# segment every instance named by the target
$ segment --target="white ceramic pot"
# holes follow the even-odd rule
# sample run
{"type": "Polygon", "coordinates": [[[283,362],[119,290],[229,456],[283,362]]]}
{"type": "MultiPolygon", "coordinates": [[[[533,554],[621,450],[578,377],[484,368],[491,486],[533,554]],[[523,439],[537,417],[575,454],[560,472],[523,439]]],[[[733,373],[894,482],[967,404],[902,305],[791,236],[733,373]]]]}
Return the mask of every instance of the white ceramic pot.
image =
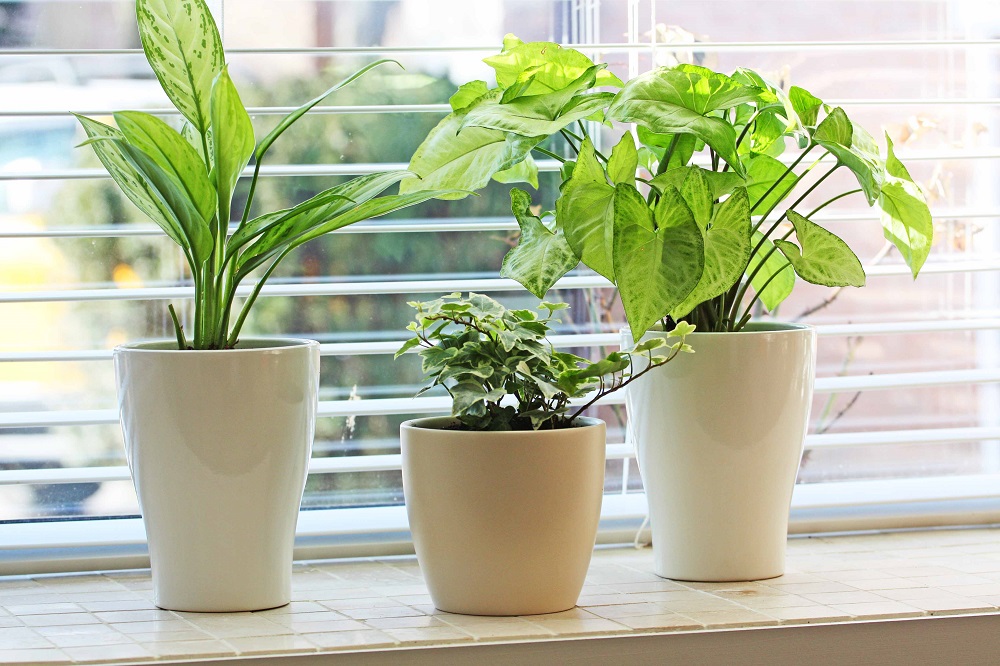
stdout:
{"type": "MultiPolygon", "coordinates": [[[[815,370],[816,340],[814,329],[801,325],[760,323],[750,325],[740,333],[694,333],[686,339],[696,353],[679,355],[675,360],[635,381],[626,390],[629,424],[648,501],[654,553],[654,571],[662,577],[699,581],[755,580],[779,576],[784,572],[788,514],[810,410],[815,370]]],[[[631,332],[624,329],[622,345],[632,347],[631,332]]]]}
{"type": "Polygon", "coordinates": [[[403,482],[408,517],[418,560],[435,607],[448,612],[477,615],[524,615],[558,612],[574,607],[583,585],[595,542],[603,494],[606,440],[603,420],[580,418],[581,427],[535,432],[481,432],[443,429],[456,422],[449,418],[427,418],[404,422],[401,427],[403,482]]]}
{"type": "Polygon", "coordinates": [[[116,348],[114,354],[121,418],[126,451],[148,539],[156,606],[166,609],[188,611],[245,611],[275,607],[289,603],[293,542],[314,432],[319,376],[319,344],[310,340],[244,340],[234,350],[178,350],[174,342],[137,343],[116,348]]]}

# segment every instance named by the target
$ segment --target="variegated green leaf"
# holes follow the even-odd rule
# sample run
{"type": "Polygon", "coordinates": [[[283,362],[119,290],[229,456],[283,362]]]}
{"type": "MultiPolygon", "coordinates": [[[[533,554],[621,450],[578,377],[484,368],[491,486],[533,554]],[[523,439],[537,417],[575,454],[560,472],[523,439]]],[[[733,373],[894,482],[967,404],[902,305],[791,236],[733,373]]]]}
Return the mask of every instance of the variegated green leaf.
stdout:
{"type": "Polygon", "coordinates": [[[550,230],[530,210],[531,201],[529,194],[514,187],[511,191],[511,208],[520,228],[521,233],[518,245],[507,253],[502,263],[501,276],[514,279],[525,287],[531,293],[539,298],[543,298],[547,292],[560,278],[579,264],[580,259],[572,250],[561,229],[550,230]]]}
{"type": "Polygon", "coordinates": [[[843,240],[797,213],[789,210],[788,217],[795,229],[795,235],[801,249],[790,241],[776,240],[775,244],[791,263],[797,275],[808,282],[828,286],[847,286],[862,287],[865,283],[865,274],[859,259],[843,240]]]}

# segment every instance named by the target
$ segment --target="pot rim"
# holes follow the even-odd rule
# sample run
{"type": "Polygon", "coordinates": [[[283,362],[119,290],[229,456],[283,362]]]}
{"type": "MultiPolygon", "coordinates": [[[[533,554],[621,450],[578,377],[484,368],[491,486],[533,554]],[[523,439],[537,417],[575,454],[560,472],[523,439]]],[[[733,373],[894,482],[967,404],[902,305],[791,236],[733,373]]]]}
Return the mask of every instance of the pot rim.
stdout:
{"type": "Polygon", "coordinates": [[[115,355],[124,353],[163,354],[249,354],[263,352],[273,352],[288,349],[319,347],[319,342],[309,339],[282,337],[246,337],[239,340],[237,344],[250,346],[241,346],[231,349],[178,349],[176,339],[164,338],[131,342],[116,346],[113,351],[115,355]]]}
{"type": "MultiPolygon", "coordinates": [[[[745,329],[740,331],[725,331],[721,332],[696,330],[688,336],[758,336],[780,334],[789,334],[807,331],[815,331],[815,326],[807,324],[777,321],[753,321],[748,323],[745,329]]],[[[657,328],[651,328],[642,336],[664,334],[663,330],[657,324],[657,328]]],[[[627,325],[620,328],[620,333],[626,333],[630,336],[632,335],[631,328],[627,325]]]]}
{"type": "Polygon", "coordinates": [[[442,427],[430,427],[423,424],[432,421],[447,424],[453,424],[458,420],[450,416],[433,416],[407,420],[400,425],[400,430],[421,430],[460,433],[465,434],[488,434],[499,437],[521,437],[528,434],[540,434],[545,435],[553,433],[573,432],[606,425],[602,419],[592,417],[580,416],[573,422],[581,424],[572,427],[549,430],[522,430],[500,431],[452,430],[442,427]]]}

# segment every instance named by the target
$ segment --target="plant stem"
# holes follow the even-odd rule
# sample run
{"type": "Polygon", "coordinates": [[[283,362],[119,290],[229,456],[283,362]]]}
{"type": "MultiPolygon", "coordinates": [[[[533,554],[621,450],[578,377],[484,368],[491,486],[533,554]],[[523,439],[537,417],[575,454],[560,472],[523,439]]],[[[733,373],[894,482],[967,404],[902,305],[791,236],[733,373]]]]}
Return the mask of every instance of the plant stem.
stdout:
{"type": "Polygon", "coordinates": [[[548,157],[558,160],[561,163],[565,164],[568,160],[552,152],[538,146],[537,146],[532,149],[537,151],[548,157]]]}
{"type": "MultiPolygon", "coordinates": [[[[753,213],[759,205],[767,199],[770,195],[790,173],[794,173],[794,169],[799,165],[816,145],[811,143],[787,169],[752,207],[750,212],[753,213]]],[[[766,217],[777,204],[776,202],[762,217],[766,217]]]]}
{"type": "Polygon", "coordinates": [[[572,133],[564,129],[560,131],[562,135],[577,156],[581,153],[579,148],[573,141],[571,137],[572,133]]]}
{"type": "MultiPolygon", "coordinates": [[[[750,317],[752,309],[755,303],[760,299],[761,295],[775,278],[787,268],[791,266],[791,262],[787,262],[781,268],[773,273],[765,282],[759,290],[755,290],[754,296],[747,305],[742,316],[739,321],[736,327],[731,330],[737,331],[741,330],[750,317]]],[[[746,282],[749,284],[749,280],[746,282]]]]}
{"type": "Polygon", "coordinates": [[[168,311],[171,317],[174,327],[179,350],[187,349],[188,345],[186,339],[183,328],[175,311],[173,304],[168,304],[168,311]]]}
{"type": "Polygon", "coordinates": [[[836,196],[830,199],[808,213],[805,217],[810,218],[824,208],[840,199],[854,194],[863,192],[862,188],[857,188],[836,196]]]}
{"type": "Polygon", "coordinates": [[[280,262],[291,250],[291,248],[286,248],[276,258],[257,282],[252,292],[244,303],[239,316],[232,330],[227,339],[226,346],[230,348],[235,346],[238,341],[238,337],[249,311],[259,295],[265,283],[280,262]]]}

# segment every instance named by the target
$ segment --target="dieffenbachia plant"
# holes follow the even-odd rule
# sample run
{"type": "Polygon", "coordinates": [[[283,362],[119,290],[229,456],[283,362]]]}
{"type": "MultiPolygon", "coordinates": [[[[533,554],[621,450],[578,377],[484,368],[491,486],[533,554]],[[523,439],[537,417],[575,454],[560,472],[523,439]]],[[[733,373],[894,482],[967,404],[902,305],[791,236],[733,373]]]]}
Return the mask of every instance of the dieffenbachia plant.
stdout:
{"type": "Polygon", "coordinates": [[[487,61],[515,61],[521,69],[516,78],[497,76],[499,90],[486,91],[484,83],[466,84],[485,91],[451,116],[448,137],[432,133],[416,153],[410,167],[419,173],[429,166],[428,149],[438,156],[446,154],[445,145],[458,146],[466,132],[489,132],[505,148],[502,161],[470,161],[460,174],[438,164],[436,187],[482,187],[491,176],[526,173],[527,143],[536,150],[547,137],[560,133],[577,153],[570,161],[544,150],[562,163],[563,180],[554,212],[535,216],[526,193],[512,192],[512,209],[521,229],[521,241],[505,258],[501,274],[515,279],[540,298],[565,274],[582,263],[608,279],[619,291],[628,322],[637,338],[660,321],[667,329],[683,320],[703,331],[741,331],[759,302],[771,312],[791,293],[797,278],[825,286],[864,286],[865,274],[860,261],[844,241],[812,221],[816,213],[836,200],[858,193],[879,210],[885,237],[896,246],[915,278],[931,250],[932,220],[923,195],[895,154],[889,136],[884,158],[872,137],[840,108],[832,108],[802,88],[779,89],[751,70],[738,70],[731,76],[693,65],[656,69],[627,82],[605,107],[589,107],[590,119],[635,123],[635,137],[627,132],[606,156],[596,149],[582,121],[573,131],[552,113],[542,122],[543,101],[580,95],[570,75],[548,80],[548,93],[519,102],[519,85],[532,80],[536,72],[560,71],[553,54],[568,53],[549,44],[524,45],[508,39],[503,54],[487,61]],[[825,189],[827,178],[842,168],[854,173],[860,187],[834,191],[825,202],[808,211],[800,209],[807,196],[825,189]],[[787,140],[795,140],[800,151],[791,159],[782,160],[787,140]]]}
{"type": "MultiPolygon", "coordinates": [[[[418,192],[378,197],[387,188],[415,175],[408,171],[378,173],[360,177],[329,189],[291,208],[249,218],[262,160],[275,140],[310,109],[385,60],[370,64],[284,117],[258,144],[249,117],[229,74],[218,28],[204,0],[136,0],[136,13],[143,50],[165,93],[185,121],[179,131],[157,116],[133,110],[114,113],[116,128],[78,114],[96,154],[124,194],[182,248],[193,278],[195,295],[193,335],[190,346],[196,349],[233,348],[251,307],[278,263],[297,247],[328,232],[451,192],[425,188],[418,192]],[[233,192],[251,157],[255,164],[244,208],[236,230],[230,233],[233,192]],[[263,271],[232,324],[230,320],[240,283],[257,271],[263,271]]],[[[190,345],[173,308],[169,307],[180,349],[190,345]]]]}
{"type": "Polygon", "coordinates": [[[682,323],[669,333],[669,341],[659,337],[642,342],[628,352],[613,352],[603,359],[592,362],[572,354],[555,350],[547,338],[554,313],[569,306],[542,302],[543,316],[528,309],[510,310],[487,296],[471,293],[465,298],[456,293],[432,301],[410,303],[416,310],[416,319],[407,327],[414,335],[396,352],[396,358],[414,348],[419,348],[423,371],[431,380],[417,395],[441,385],[452,397],[452,414],[466,430],[533,430],[571,427],[577,417],[603,397],[624,387],[647,372],[669,362],[680,353],[693,351],[683,340],[695,327],[682,323]],[[571,399],[590,398],[572,411],[571,399]],[[634,361],[643,360],[643,368],[634,370],[634,361]]]}

